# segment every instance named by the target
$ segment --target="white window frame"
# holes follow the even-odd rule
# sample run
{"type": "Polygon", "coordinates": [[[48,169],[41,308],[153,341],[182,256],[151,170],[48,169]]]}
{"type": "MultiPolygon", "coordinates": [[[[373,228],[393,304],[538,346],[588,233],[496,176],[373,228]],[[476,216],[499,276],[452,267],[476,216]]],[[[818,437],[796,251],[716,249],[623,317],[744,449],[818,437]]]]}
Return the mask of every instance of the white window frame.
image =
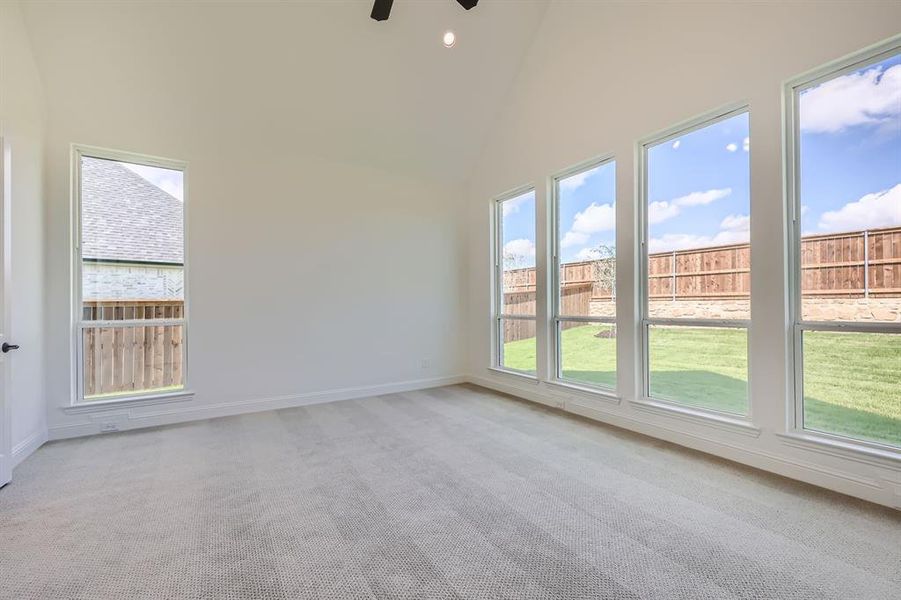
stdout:
{"type": "Polygon", "coordinates": [[[901,35],[822,66],[786,82],[783,89],[783,102],[786,216],[787,222],[788,291],[791,332],[789,338],[789,385],[786,418],[787,439],[830,446],[840,452],[863,453],[879,458],[901,460],[901,447],[833,433],[804,428],[803,383],[803,332],[818,331],[901,334],[901,324],[886,322],[829,322],[804,320],[802,308],[800,246],[801,242],[800,147],[799,98],[802,91],[824,82],[884,60],[901,52],[901,35]]]}
{"type": "MultiPolygon", "coordinates": [[[[534,185],[529,184],[511,190],[492,199],[492,235],[492,308],[491,312],[492,326],[492,352],[490,369],[496,371],[514,375],[536,381],[538,380],[538,368],[539,355],[536,350],[536,371],[534,375],[528,372],[510,368],[503,365],[503,320],[530,320],[535,322],[537,335],[538,318],[537,314],[538,296],[536,291],[536,315],[503,315],[503,220],[502,203],[531,192],[535,197],[534,217],[535,225],[535,233],[537,237],[537,195],[534,185]]],[[[536,284],[537,282],[537,262],[536,264],[536,284]]]]}
{"type": "Polygon", "coordinates": [[[712,420],[741,429],[752,429],[753,415],[753,404],[751,400],[752,368],[750,345],[752,321],[748,319],[673,319],[651,318],[649,314],[648,251],[648,167],[647,154],[650,147],[676,139],[685,135],[747,112],[750,122],[750,108],[747,101],[728,105],[685,121],[641,140],[636,144],[638,225],[640,242],[638,276],[640,338],[638,362],[640,381],[640,396],[634,403],[653,408],[708,420],[712,420]],[[747,389],[748,409],[746,414],[731,413],[693,405],[666,398],[654,397],[650,393],[649,329],[654,326],[665,326],[725,328],[746,329],[748,343],[745,348],[748,368],[748,382],[747,389]]]}
{"type": "Polygon", "coordinates": [[[71,144],[72,264],[71,292],[72,300],[71,324],[72,370],[72,389],[69,410],[79,411],[119,404],[136,404],[183,400],[194,396],[189,385],[188,344],[189,321],[188,258],[188,164],[184,161],[86,145],[71,144]],[[183,317],[179,319],[160,319],[101,321],[84,321],[83,314],[81,220],[81,188],[82,180],[81,165],[83,157],[102,159],[180,171],[183,175],[183,288],[184,302],[183,317]],[[107,400],[84,400],[84,362],[82,337],[84,329],[100,327],[169,326],[182,325],[182,361],[183,385],[180,389],[166,392],[151,391],[116,395],[107,400]]]}
{"type": "MultiPolygon", "coordinates": [[[[616,157],[612,152],[582,162],[558,172],[551,177],[551,261],[550,288],[552,293],[550,314],[552,331],[550,336],[554,361],[550,379],[552,383],[575,388],[610,398],[618,398],[618,385],[610,386],[589,383],[564,377],[562,372],[561,322],[579,322],[617,325],[616,313],[613,317],[569,316],[560,314],[561,303],[560,272],[561,265],[560,248],[560,182],[569,177],[612,163],[615,167],[616,157]]],[[[615,259],[619,270],[619,253],[617,253],[615,259]]],[[[614,290],[614,304],[618,295],[614,290]]],[[[617,360],[617,375],[619,371],[619,365],[617,360]]]]}

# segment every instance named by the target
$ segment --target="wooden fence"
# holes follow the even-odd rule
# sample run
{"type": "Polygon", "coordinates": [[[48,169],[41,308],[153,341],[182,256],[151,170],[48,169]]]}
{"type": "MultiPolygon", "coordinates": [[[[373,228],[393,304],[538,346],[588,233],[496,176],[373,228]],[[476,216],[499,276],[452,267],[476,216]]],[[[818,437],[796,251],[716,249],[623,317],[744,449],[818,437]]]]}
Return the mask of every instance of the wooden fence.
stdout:
{"type": "Polygon", "coordinates": [[[750,247],[746,244],[742,244],[650,254],[648,258],[648,293],[650,299],[690,300],[748,298],[750,294],[750,247]]]}
{"type": "MultiPolygon", "coordinates": [[[[108,325],[93,327],[86,323],[83,332],[84,394],[86,398],[133,391],[157,390],[182,386],[184,382],[183,324],[127,325],[108,325]]],[[[84,301],[83,308],[85,321],[168,320],[184,319],[184,302],[179,300],[112,301],[84,301]]]]}
{"type": "MultiPolygon", "coordinates": [[[[803,237],[801,244],[801,283],[803,296],[815,298],[838,298],[901,297],[901,227],[887,228],[803,237]]],[[[650,299],[656,301],[670,300],[715,301],[748,299],[750,295],[750,244],[736,244],[650,254],[648,258],[648,290],[650,299]]],[[[561,264],[561,313],[569,315],[589,315],[591,302],[613,301],[613,290],[598,281],[596,261],[561,264]]],[[[504,271],[504,303],[506,314],[534,314],[536,273],[534,268],[504,271]]],[[[511,335],[529,329],[524,325],[511,328],[511,335]]],[[[508,341],[523,338],[511,336],[508,341]]]]}
{"type": "Polygon", "coordinates": [[[802,242],[801,255],[802,273],[801,280],[802,290],[805,296],[830,298],[901,297],[901,227],[847,233],[811,236],[805,237],[802,242]]]}

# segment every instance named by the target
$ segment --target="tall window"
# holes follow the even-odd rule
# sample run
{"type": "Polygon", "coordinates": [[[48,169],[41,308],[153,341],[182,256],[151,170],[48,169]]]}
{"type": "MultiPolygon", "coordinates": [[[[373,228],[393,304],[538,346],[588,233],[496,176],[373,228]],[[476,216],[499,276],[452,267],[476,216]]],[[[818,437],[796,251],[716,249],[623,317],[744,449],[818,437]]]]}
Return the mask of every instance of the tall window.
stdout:
{"type": "Polygon", "coordinates": [[[789,87],[792,111],[790,115],[792,216],[793,230],[793,292],[796,404],[795,427],[884,446],[901,447],[901,46],[896,45],[789,87]]]}
{"type": "Polygon", "coordinates": [[[495,262],[495,320],[496,358],[498,367],[535,376],[537,369],[536,320],[536,250],[535,245],[536,217],[535,192],[531,189],[496,201],[495,262]]]}
{"type": "Polygon", "coordinates": [[[77,401],[86,403],[177,392],[185,387],[184,199],[183,164],[125,154],[79,149],[75,153],[77,223],[75,308],[76,312],[77,401]]]}
{"type": "Polygon", "coordinates": [[[616,275],[615,234],[615,161],[609,160],[555,179],[554,195],[556,220],[554,254],[557,275],[554,299],[554,319],[556,331],[556,375],[559,380],[611,390],[616,389],[616,332],[615,281],[616,275]]]}
{"type": "Polygon", "coordinates": [[[745,108],[707,119],[642,145],[642,221],[644,232],[642,248],[644,396],[717,412],[744,415],[748,413],[748,339],[750,288],[749,116],[745,108]]]}

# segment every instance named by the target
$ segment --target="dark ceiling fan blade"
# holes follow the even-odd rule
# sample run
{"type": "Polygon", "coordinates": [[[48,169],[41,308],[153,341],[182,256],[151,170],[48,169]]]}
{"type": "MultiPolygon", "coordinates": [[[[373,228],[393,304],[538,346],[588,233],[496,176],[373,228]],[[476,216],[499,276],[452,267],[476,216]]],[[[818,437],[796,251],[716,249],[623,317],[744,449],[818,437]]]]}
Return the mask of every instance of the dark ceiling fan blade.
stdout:
{"type": "Polygon", "coordinates": [[[371,14],[371,18],[378,21],[383,21],[389,18],[393,3],[394,0],[375,0],[373,6],[371,14]]]}
{"type": "Polygon", "coordinates": [[[479,0],[456,0],[464,9],[469,10],[476,6],[479,0]]]}

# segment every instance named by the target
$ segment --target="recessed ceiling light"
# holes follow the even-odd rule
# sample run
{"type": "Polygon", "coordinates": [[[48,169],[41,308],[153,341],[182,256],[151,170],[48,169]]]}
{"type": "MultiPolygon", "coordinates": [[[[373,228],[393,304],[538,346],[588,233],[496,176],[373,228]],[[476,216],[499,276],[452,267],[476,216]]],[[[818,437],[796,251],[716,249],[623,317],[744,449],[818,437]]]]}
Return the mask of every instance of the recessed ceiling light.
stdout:
{"type": "Polygon", "coordinates": [[[443,42],[444,46],[449,48],[455,45],[456,37],[454,31],[448,31],[444,33],[443,42]]]}

